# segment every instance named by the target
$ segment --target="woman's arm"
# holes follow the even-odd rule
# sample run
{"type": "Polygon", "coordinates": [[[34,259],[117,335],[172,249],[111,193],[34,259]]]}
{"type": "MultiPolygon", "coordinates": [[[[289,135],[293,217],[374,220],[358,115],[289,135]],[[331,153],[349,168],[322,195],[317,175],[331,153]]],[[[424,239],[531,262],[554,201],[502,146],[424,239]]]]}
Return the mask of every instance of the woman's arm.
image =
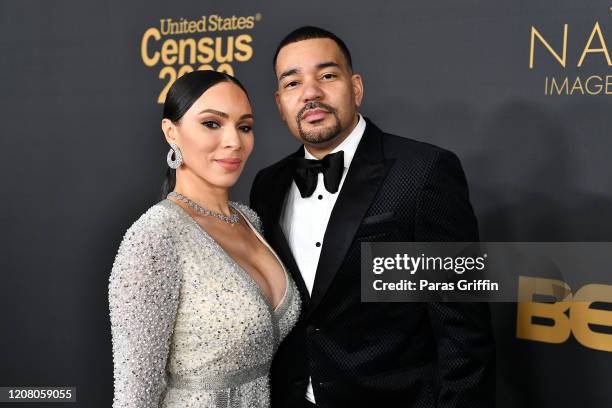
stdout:
{"type": "Polygon", "coordinates": [[[158,408],[165,386],[165,370],[171,335],[173,330],[179,298],[180,279],[178,275],[176,249],[173,244],[171,236],[159,225],[143,216],[126,233],[121,244],[112,269],[109,284],[109,303],[113,349],[114,371],[114,408],[158,408]]]}

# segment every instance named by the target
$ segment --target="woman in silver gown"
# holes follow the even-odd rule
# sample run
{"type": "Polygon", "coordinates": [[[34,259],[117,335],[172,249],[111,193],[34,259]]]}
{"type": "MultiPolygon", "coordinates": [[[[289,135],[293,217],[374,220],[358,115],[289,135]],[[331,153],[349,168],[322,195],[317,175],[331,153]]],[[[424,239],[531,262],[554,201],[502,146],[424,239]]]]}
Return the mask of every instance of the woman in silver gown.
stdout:
{"type": "Polygon", "coordinates": [[[262,237],[261,223],[257,215],[245,205],[228,201],[228,189],[236,182],[253,147],[253,119],[247,93],[234,77],[212,71],[197,71],[180,77],[169,90],[164,107],[162,129],[171,148],[168,156],[169,172],[165,187],[165,199],[154,205],[128,229],[119,248],[111,273],[109,285],[109,301],[113,348],[115,390],[113,408],[180,407],[268,407],[270,403],[268,376],[271,361],[278,344],[289,332],[299,316],[300,304],[297,288],[278,257],[262,237]]]}

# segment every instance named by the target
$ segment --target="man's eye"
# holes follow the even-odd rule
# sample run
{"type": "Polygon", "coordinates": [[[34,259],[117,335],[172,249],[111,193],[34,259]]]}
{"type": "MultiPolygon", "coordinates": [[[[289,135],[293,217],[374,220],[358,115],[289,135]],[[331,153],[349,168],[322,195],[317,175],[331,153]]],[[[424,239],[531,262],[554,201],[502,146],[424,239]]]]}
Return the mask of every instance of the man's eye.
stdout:
{"type": "Polygon", "coordinates": [[[252,131],[252,127],[247,125],[244,125],[239,127],[240,131],[244,133],[248,133],[252,131]]]}
{"type": "Polygon", "coordinates": [[[218,129],[220,126],[217,122],[213,121],[206,121],[202,123],[202,124],[208,128],[213,129],[218,129]]]}
{"type": "Polygon", "coordinates": [[[324,74],[322,78],[325,79],[332,79],[336,77],[336,75],[331,73],[326,73],[328,74],[324,74]]]}
{"type": "Polygon", "coordinates": [[[285,88],[292,88],[296,86],[297,86],[298,82],[296,81],[290,81],[292,82],[288,82],[285,86],[285,88]]]}

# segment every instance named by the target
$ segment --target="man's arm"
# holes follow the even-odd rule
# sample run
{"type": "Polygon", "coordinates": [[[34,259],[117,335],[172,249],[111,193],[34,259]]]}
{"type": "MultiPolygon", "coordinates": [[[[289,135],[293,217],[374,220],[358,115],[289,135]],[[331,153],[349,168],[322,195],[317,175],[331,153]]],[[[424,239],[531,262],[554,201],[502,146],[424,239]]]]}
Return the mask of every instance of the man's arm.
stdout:
{"type": "MultiPolygon", "coordinates": [[[[456,303],[430,302],[428,306],[430,321],[437,341],[438,361],[440,377],[440,392],[438,396],[438,407],[478,407],[489,408],[495,406],[495,347],[489,309],[487,303],[456,303]]],[[[417,209],[415,229],[415,242],[474,242],[479,240],[477,221],[470,203],[467,183],[459,159],[449,151],[441,150],[433,165],[421,192],[417,209]]]]}

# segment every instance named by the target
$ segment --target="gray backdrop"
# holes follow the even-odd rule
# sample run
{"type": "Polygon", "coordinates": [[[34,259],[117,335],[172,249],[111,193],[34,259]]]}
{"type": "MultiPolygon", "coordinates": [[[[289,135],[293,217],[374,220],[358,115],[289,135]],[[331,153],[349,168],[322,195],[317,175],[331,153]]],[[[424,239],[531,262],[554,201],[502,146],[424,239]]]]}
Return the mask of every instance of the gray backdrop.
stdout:
{"type": "MultiPolygon", "coordinates": [[[[584,91],[584,82],[593,75],[604,79],[612,72],[599,38],[599,32],[612,53],[612,14],[609,0],[453,1],[308,1],[173,1],[128,2],[124,1],[5,1],[0,2],[0,104],[3,154],[1,199],[0,386],[59,385],[77,386],[78,407],[110,407],[112,399],[112,362],[107,299],[108,277],[119,242],[128,226],[157,199],[165,168],[166,146],[159,127],[161,107],[156,101],[167,80],[158,77],[164,65],[146,66],[140,54],[144,32],[166,18],[196,20],[204,16],[257,16],[251,29],[172,35],[147,43],[147,52],[159,51],[165,39],[212,37],[224,43],[230,36],[250,35],[252,55],[246,62],[232,61],[231,67],[250,92],[256,116],[256,148],[231,197],[246,202],[251,182],[257,170],[280,159],[298,146],[278,117],[273,97],[275,82],[270,61],[279,39],[292,29],[308,23],[330,29],[344,39],[353,53],[355,70],[364,76],[366,99],[361,111],[386,131],[443,146],[456,152],[464,164],[484,241],[612,241],[612,193],[610,175],[612,85],[600,92],[584,91]],[[529,68],[531,31],[534,26],[555,52],[562,53],[564,24],[568,24],[566,64],[563,68],[536,35],[533,70],[529,68]],[[569,77],[568,93],[545,95],[545,82],[553,77],[560,82],[569,77]],[[591,33],[595,34],[581,67],[577,66],[591,33]],[[578,76],[583,92],[572,85],[578,76]]],[[[571,336],[561,345],[516,338],[516,304],[494,305],[494,321],[499,348],[498,407],[532,407],[611,406],[611,353],[582,345],[571,336]]],[[[600,325],[591,329],[610,335],[611,328],[600,325]]]]}

